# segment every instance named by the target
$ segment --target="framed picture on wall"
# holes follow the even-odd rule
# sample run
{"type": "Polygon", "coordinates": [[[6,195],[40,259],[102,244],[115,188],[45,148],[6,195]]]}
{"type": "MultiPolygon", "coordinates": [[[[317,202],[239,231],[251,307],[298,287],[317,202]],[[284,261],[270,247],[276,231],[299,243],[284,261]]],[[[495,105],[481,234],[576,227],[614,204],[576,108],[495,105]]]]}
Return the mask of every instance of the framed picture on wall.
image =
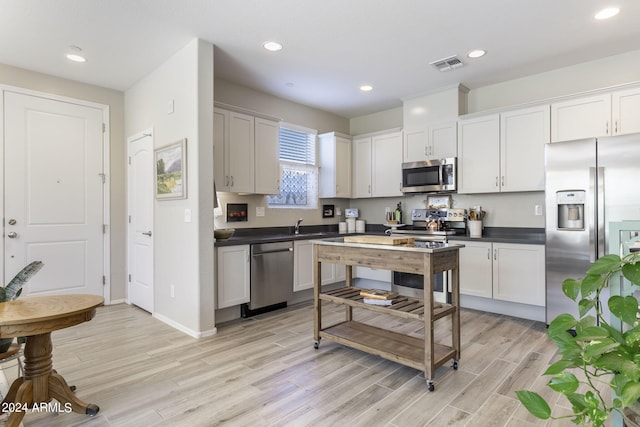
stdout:
{"type": "Polygon", "coordinates": [[[186,138],[155,150],[155,156],[156,170],[155,177],[156,199],[160,200],[175,199],[183,199],[187,197],[187,183],[186,138]]]}

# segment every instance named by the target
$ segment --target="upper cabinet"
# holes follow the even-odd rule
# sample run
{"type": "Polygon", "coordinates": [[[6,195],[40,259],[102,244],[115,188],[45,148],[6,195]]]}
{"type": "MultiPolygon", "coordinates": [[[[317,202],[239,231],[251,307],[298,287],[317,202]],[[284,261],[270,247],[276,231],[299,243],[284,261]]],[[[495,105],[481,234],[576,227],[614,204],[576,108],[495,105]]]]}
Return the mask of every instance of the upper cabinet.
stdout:
{"type": "Polygon", "coordinates": [[[214,168],[216,187],[220,191],[243,193],[275,194],[278,192],[279,174],[278,143],[278,122],[274,120],[269,120],[238,112],[222,109],[214,108],[214,168]]]}
{"type": "Polygon", "coordinates": [[[350,198],[352,193],[351,184],[351,153],[352,149],[350,136],[341,134],[334,132],[319,135],[318,139],[319,143],[318,151],[319,153],[319,198],[350,198]]]}
{"type": "Polygon", "coordinates": [[[426,160],[448,158],[457,156],[457,125],[455,121],[451,121],[415,128],[405,129],[403,133],[403,162],[413,162],[426,160]]]}
{"type": "Polygon", "coordinates": [[[353,181],[354,187],[353,198],[377,197],[388,197],[401,196],[402,169],[402,134],[399,130],[394,132],[383,133],[367,136],[353,137],[353,181]]]}
{"type": "Polygon", "coordinates": [[[544,190],[544,145],[549,142],[550,127],[549,104],[461,120],[458,124],[458,167],[459,193],[484,193],[497,192],[540,191],[544,190]]]}
{"type": "Polygon", "coordinates": [[[552,128],[551,141],[556,142],[587,138],[626,134],[640,132],[640,88],[631,88],[558,102],[551,104],[551,118],[552,128]]]}

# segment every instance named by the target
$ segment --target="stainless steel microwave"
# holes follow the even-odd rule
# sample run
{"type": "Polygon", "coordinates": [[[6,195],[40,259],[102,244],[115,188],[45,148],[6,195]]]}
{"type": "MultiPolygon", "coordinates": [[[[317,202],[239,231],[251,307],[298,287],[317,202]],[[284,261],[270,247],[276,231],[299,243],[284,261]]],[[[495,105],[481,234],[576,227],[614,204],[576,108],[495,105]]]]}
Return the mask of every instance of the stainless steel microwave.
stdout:
{"type": "Polygon", "coordinates": [[[402,192],[407,193],[451,192],[457,192],[457,158],[447,158],[443,159],[430,160],[415,162],[403,163],[402,168],[402,192]]]}

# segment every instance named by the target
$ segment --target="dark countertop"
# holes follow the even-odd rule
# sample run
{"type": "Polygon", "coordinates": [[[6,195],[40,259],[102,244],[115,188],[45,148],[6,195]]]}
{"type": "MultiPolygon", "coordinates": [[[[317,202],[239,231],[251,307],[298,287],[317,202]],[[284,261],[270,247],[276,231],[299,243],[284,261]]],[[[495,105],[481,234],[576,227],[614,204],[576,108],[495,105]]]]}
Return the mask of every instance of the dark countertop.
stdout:
{"type": "MultiPolygon", "coordinates": [[[[214,246],[219,247],[296,240],[320,239],[362,234],[364,233],[355,233],[339,234],[337,225],[300,226],[300,234],[295,235],[291,227],[240,228],[236,230],[234,236],[227,240],[216,240],[214,246]]],[[[545,228],[496,227],[485,227],[481,238],[471,238],[465,234],[450,236],[451,240],[507,243],[530,244],[545,244],[545,228]]],[[[372,234],[383,235],[387,228],[381,224],[367,224],[365,234],[372,234]]]]}

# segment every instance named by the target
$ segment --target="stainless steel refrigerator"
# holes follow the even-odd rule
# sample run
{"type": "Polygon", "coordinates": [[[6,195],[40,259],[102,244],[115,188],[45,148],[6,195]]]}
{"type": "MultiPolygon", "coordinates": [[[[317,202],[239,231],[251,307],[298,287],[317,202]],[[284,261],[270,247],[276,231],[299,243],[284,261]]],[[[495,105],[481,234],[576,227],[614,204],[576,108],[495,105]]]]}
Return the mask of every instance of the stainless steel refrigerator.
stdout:
{"type": "Polygon", "coordinates": [[[577,306],[562,293],[561,284],[567,278],[581,278],[597,258],[609,253],[609,222],[640,219],[640,134],[627,135],[546,144],[546,182],[545,186],[546,210],[546,320],[547,324],[561,313],[571,313],[577,318],[577,306]]]}

